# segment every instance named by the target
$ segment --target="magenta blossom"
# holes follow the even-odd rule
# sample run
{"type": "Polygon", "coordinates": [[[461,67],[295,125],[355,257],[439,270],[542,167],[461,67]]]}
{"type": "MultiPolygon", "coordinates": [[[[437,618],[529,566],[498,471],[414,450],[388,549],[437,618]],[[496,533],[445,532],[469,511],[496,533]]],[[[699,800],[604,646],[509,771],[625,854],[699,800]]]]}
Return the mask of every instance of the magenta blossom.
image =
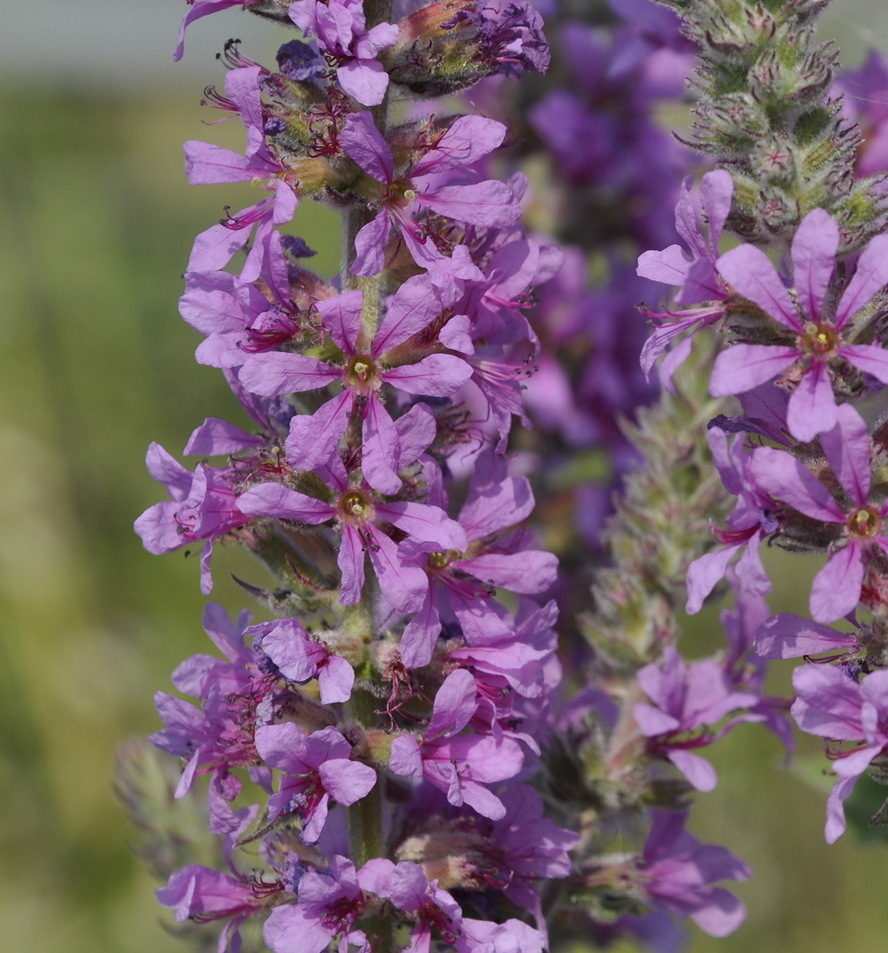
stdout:
{"type": "MultiPolygon", "coordinates": [[[[394,351],[426,327],[440,314],[441,303],[426,279],[418,275],[404,284],[388,303],[387,310],[371,342],[362,329],[363,292],[354,290],[315,303],[315,307],[340,355],[324,360],[287,351],[259,353],[246,358],[238,379],[252,393],[268,396],[306,392],[339,382],[343,389],[313,413],[293,416],[287,451],[301,469],[311,469],[326,463],[334,453],[353,415],[360,414],[363,440],[362,467],[367,482],[378,492],[395,494],[402,486],[397,471],[403,449],[398,430],[380,394],[384,383],[407,394],[440,397],[451,397],[472,374],[472,367],[454,354],[432,353],[412,362],[396,361],[394,351]]],[[[413,425],[424,431],[419,418],[414,418],[413,425]]],[[[433,431],[423,448],[432,440],[433,431]]]]}
{"type": "Polygon", "coordinates": [[[234,472],[231,468],[217,469],[199,463],[193,474],[182,466],[165,450],[157,444],[151,444],[146,459],[147,468],[153,477],[166,485],[171,499],[153,505],[135,521],[134,528],[148,551],[155,554],[168,553],[196,541],[204,541],[201,559],[201,590],[206,596],[212,589],[210,562],[214,541],[248,522],[250,518],[238,508],[233,487],[234,472]]]}
{"type": "Polygon", "coordinates": [[[758,699],[756,695],[735,690],[730,678],[718,662],[707,660],[687,665],[674,646],[667,646],[661,666],[653,664],[641,668],[637,676],[639,684],[654,704],[639,703],[634,706],[635,721],[648,740],[648,749],[651,753],[660,754],[673,763],[696,789],[703,791],[713,790],[718,780],[710,763],[691,751],[709,744],[725,734],[743,715],[739,716],[719,731],[714,731],[713,727],[732,712],[749,709],[758,699]]]}
{"type": "Polygon", "coordinates": [[[298,881],[298,902],[278,906],[273,909],[264,927],[263,934],[265,942],[274,953],[322,953],[327,950],[335,937],[340,936],[340,944],[337,948],[345,952],[352,944],[369,953],[369,947],[364,933],[355,926],[367,903],[367,898],[362,889],[362,872],[358,872],[351,861],[337,854],[333,859],[329,873],[307,871],[298,881]]]}
{"type": "Polygon", "coordinates": [[[878,344],[846,344],[843,337],[854,328],[853,320],[888,283],[888,235],[878,235],[869,242],[860,257],[853,277],[833,309],[828,292],[834,280],[835,259],[839,244],[839,227],[833,218],[822,209],[815,209],[802,219],[791,246],[796,297],[792,297],[775,268],[762,250],[746,243],[726,253],[716,262],[719,273],[737,294],[749,300],[796,337],[794,345],[749,344],[737,343],[720,353],[714,367],[711,386],[713,397],[744,393],[780,375],[796,382],[789,400],[786,423],[793,436],[807,442],[836,425],[837,409],[830,373],[834,362],[841,359],[888,385],[888,353],[878,344]]]}
{"type": "Polygon", "coordinates": [[[457,807],[466,804],[483,816],[497,821],[506,814],[505,805],[486,785],[512,778],[522,769],[524,758],[521,747],[515,740],[506,737],[460,734],[479,710],[475,682],[470,673],[461,669],[450,674],[439,689],[435,699],[432,717],[422,739],[409,734],[399,735],[392,744],[389,766],[397,774],[418,779],[423,778],[447,795],[448,802],[457,807]]]}
{"type": "Polygon", "coordinates": [[[442,614],[445,622],[456,618],[467,642],[476,646],[513,641],[514,626],[494,599],[496,586],[522,594],[539,594],[554,583],[558,561],[552,554],[528,548],[526,535],[519,532],[505,536],[503,531],[523,521],[533,509],[534,500],[528,479],[508,475],[506,463],[489,450],[479,455],[476,461],[467,498],[457,520],[466,532],[468,544],[464,551],[436,551],[428,544],[415,544],[406,548],[412,564],[423,565],[428,577],[428,591],[421,609],[406,628],[401,641],[401,658],[409,668],[421,667],[431,660],[435,642],[442,629],[442,614]]]}
{"type": "Polygon", "coordinates": [[[355,679],[354,667],[344,658],[336,654],[316,636],[310,635],[298,621],[291,618],[254,626],[248,631],[262,633],[255,647],[268,657],[280,674],[289,681],[302,684],[316,678],[319,685],[321,703],[325,705],[347,701],[351,695],[355,679]]]}
{"type": "Polygon", "coordinates": [[[872,447],[867,425],[851,405],[845,404],[835,409],[835,426],[820,438],[828,462],[850,501],[850,505],[840,503],[806,466],[786,452],[767,447],[757,449],[753,454],[752,467],[757,484],[776,499],[782,500],[801,513],[817,521],[841,527],[841,536],[827,563],[815,578],[812,586],[810,606],[813,619],[827,624],[852,612],[859,601],[865,573],[865,561],[873,550],[888,553],[888,531],[885,521],[888,516],[888,501],[871,500],[872,476],[872,447]]]}
{"type": "Polygon", "coordinates": [[[397,528],[406,539],[429,542],[446,549],[463,549],[467,542],[464,529],[438,507],[414,502],[383,502],[365,484],[351,486],[343,464],[334,456],[332,467],[319,470],[336,494],[334,501],[327,502],[290,489],[279,483],[263,483],[252,487],[238,498],[238,504],[242,511],[253,516],[265,516],[315,525],[337,520],[341,533],[338,564],[342,573],[340,600],[343,605],[356,604],[360,599],[365,577],[365,551],[369,556],[383,592],[393,607],[412,612],[421,601],[427,585],[423,570],[405,564],[400,547],[381,524],[388,523],[397,528]]]}
{"type": "Polygon", "coordinates": [[[701,929],[712,936],[721,937],[733,932],[745,919],[745,908],[741,901],[724,888],[711,886],[718,880],[746,880],[751,874],[749,868],[725,848],[702,844],[683,828],[687,813],[654,809],[653,824],[645,846],[640,869],[644,878],[646,891],[655,903],[674,913],[692,918],[701,929]]]}
{"type": "Polygon", "coordinates": [[[480,181],[470,168],[502,143],[506,129],[501,123],[478,116],[464,116],[455,120],[431,150],[408,170],[396,170],[391,149],[377,128],[369,111],[349,115],[340,136],[341,147],[367,174],[381,184],[378,215],[360,230],[355,241],[357,256],[351,270],[354,275],[376,275],[385,265],[385,250],[393,230],[399,233],[416,263],[428,270],[444,257],[427,230],[416,221],[415,213],[429,211],[460,222],[489,227],[510,227],[519,221],[521,210],[511,186],[497,180],[480,181]]]}
{"type": "Polygon", "coordinates": [[[735,568],[738,585],[744,592],[761,597],[771,591],[771,584],[761,561],[760,546],[766,535],[776,530],[778,525],[768,512],[774,503],[761,488],[757,486],[751,472],[751,456],[744,448],[745,434],[736,434],[730,442],[728,433],[713,422],[707,432],[707,439],[715,466],[726,489],[738,498],[734,510],[726,520],[727,528],[713,528],[713,533],[722,546],[693,560],[687,569],[688,596],[685,610],[692,615],[702,608],[704,601],[725,574],[733,558],[739,555],[735,568]]]}
{"type": "Polygon", "coordinates": [[[731,206],[734,182],[725,170],[716,170],[703,175],[698,191],[692,188],[692,178],[686,178],[675,211],[675,227],[687,248],[674,244],[662,250],[644,252],[638,259],[637,274],[642,277],[679,288],[675,300],[685,310],[671,310],[663,313],[645,312],[656,328],[643,347],[640,360],[645,374],[649,375],[657,359],[672,345],[672,349],[664,360],[660,375],[665,385],[670,387],[673,374],[690,353],[693,334],[723,317],[726,291],[716,271],[720,237],[731,206]],[[692,307],[704,302],[714,302],[709,307],[692,307]]]}
{"type": "Polygon", "coordinates": [[[249,918],[270,906],[274,898],[283,888],[277,880],[263,881],[260,876],[230,875],[197,864],[178,869],[170,877],[167,884],[156,892],[157,899],[163,905],[174,909],[176,921],[193,920],[199,922],[227,920],[220,935],[217,949],[219,953],[229,950],[233,953],[240,948],[239,928],[249,918]]]}
{"type": "Polygon", "coordinates": [[[294,812],[302,821],[302,838],[307,844],[316,842],[325,824],[331,800],[347,806],[365,797],[377,782],[376,771],[368,765],[350,759],[353,747],[337,729],[328,727],[306,736],[295,724],[286,722],[259,727],[255,734],[256,749],[265,762],[283,772],[278,791],[268,800],[269,820],[294,812]]]}
{"type": "Polygon", "coordinates": [[[393,44],[398,36],[398,26],[387,22],[378,24],[367,31],[363,0],[297,0],[289,6],[289,14],[294,23],[301,28],[306,36],[316,38],[319,48],[336,63],[336,76],[343,90],[364,106],[373,106],[382,102],[388,87],[389,76],[376,58],[379,53],[393,44]]]}
{"type": "Polygon", "coordinates": [[[797,696],[791,713],[802,730],[836,742],[846,742],[848,747],[832,749],[832,769],[838,777],[827,803],[826,841],[832,844],[844,831],[846,826],[843,802],[850,794],[857,780],[872,762],[883,753],[888,745],[888,670],[879,670],[856,682],[840,667],[809,664],[796,669],[792,677],[797,696]]]}

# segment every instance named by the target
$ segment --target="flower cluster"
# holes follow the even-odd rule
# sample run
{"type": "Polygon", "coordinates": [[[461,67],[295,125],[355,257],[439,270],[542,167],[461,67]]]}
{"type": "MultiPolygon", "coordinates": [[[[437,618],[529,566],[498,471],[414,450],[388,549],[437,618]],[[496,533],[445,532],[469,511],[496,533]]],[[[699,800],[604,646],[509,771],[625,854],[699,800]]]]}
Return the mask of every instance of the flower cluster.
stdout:
{"type": "MultiPolygon", "coordinates": [[[[319,953],[333,943],[375,950],[383,931],[412,951],[443,941],[460,951],[544,948],[546,929],[538,884],[568,875],[575,834],[546,817],[539,795],[529,786],[561,676],[555,649],[555,557],[537,548],[524,524],[535,505],[530,485],[504,454],[538,344],[523,314],[523,295],[553,274],[559,252],[520,228],[525,180],[518,173],[505,182],[485,175],[480,165],[504,140],[507,127],[492,118],[436,111],[398,118],[389,104],[397,87],[436,93],[467,86],[467,75],[452,76],[454,56],[472,53],[473,82],[487,75],[546,68],[548,55],[539,15],[526,4],[435,3],[394,23],[389,5],[347,0],[298,0],[290,5],[259,1],[242,5],[297,27],[301,37],[281,45],[274,70],[246,58],[235,40],[226,45],[224,90],[207,89],[207,104],[239,118],[247,138],[243,154],[199,141],[184,146],[191,184],[251,182],[263,198],[198,235],[189,259],[180,313],[202,336],[196,360],[221,369],[251,421],[249,430],[213,417],[196,428],[184,451],[204,458],[192,472],[158,445],[150,448],[147,467],[170,495],[135,521],[142,543],[155,554],[202,543],[201,589],[213,589],[211,555],[215,542],[236,541],[251,550],[277,578],[274,589],[245,584],[276,616],[249,626],[210,604],[204,628],[226,657],[194,656],[173,673],[174,686],[198,704],[159,692],[156,705],[165,726],[152,740],[184,762],[178,797],[206,774],[211,832],[225,839],[228,874],[193,863],[174,872],[158,897],[182,919],[224,920],[221,948],[235,948],[245,920],[261,919],[266,944],[276,953],[319,953]],[[342,209],[349,243],[342,274],[328,281],[305,267],[312,251],[285,229],[307,197],[342,209]],[[243,873],[244,853],[258,848],[252,873],[243,873]],[[424,56],[425,83],[415,75],[424,56]]],[[[182,30],[201,17],[236,4],[203,0],[187,11],[182,30]]]]}
{"type": "MultiPolygon", "coordinates": [[[[832,843],[845,829],[843,803],[863,772],[885,784],[883,764],[888,742],[883,684],[888,613],[888,509],[885,479],[888,445],[877,406],[888,380],[888,235],[884,231],[884,161],[877,131],[857,154],[848,147],[860,134],[848,121],[858,117],[867,133],[880,127],[879,106],[862,104],[861,95],[884,86],[885,69],[874,55],[863,70],[840,77],[833,86],[831,62],[822,51],[806,60],[793,81],[796,107],[783,106],[781,130],[798,123],[797,103],[806,102],[823,121],[820,143],[830,143],[830,169],[813,169],[812,142],[797,147],[776,141],[778,124],[734,103],[733,115],[704,100],[697,138],[730,169],[706,173],[701,180],[696,216],[689,215],[690,191],[676,210],[676,224],[685,244],[641,255],[638,272],[674,287],[673,308],[653,315],[657,326],[643,354],[647,371],[658,361],[666,381],[691,353],[692,341],[718,330],[722,342],[708,374],[711,396],[739,398],[740,413],[718,415],[709,424],[709,446],[725,489],[737,499],[733,510],[713,532],[712,545],[689,566],[687,611],[695,614],[726,577],[740,603],[763,599],[772,586],[759,552],[763,541],[794,552],[826,554],[809,592],[810,621],[788,613],[761,619],[753,637],[761,659],[804,657],[808,663],[795,671],[792,714],[801,730],[826,738],[837,781],[827,807],[826,839],[832,843]],[[753,147],[738,161],[736,143],[758,123],[768,151],[753,147]],[[718,238],[725,226],[750,239],[720,254],[718,238]],[[753,215],[748,206],[754,184],[764,200],[753,215]],[[851,631],[836,631],[826,624],[845,621],[851,631]],[[783,200],[790,190],[797,198],[793,207],[783,200]]],[[[747,26],[751,90],[767,74],[776,82],[777,57],[798,39],[788,7],[747,26]],[[764,28],[773,32],[776,56],[756,62],[752,49],[764,28]]],[[[715,83],[729,65],[711,42],[698,82],[715,83]]],[[[704,17],[689,32],[702,34],[704,17]]]]}
{"type": "Polygon", "coordinates": [[[157,897],[182,921],[220,923],[220,953],[261,934],[272,953],[538,951],[632,937],[662,953],[676,948],[674,918],[689,918],[715,937],[737,929],[745,908],[719,881],[745,879],[751,871],[726,848],[702,844],[685,828],[691,799],[719,781],[705,749],[741,724],[762,723],[792,749],[785,713],[828,742],[838,780],[828,806],[827,839],[844,831],[844,802],[863,773],[885,782],[888,759],[888,436],[876,400],[887,380],[888,251],[882,149],[862,146],[851,119],[880,130],[884,117],[865,104],[888,74],[876,60],[833,84],[832,55],[811,40],[818,0],[725,8],[692,0],[603,0],[581,4],[544,0],[188,0],[175,58],[194,22],[237,6],[290,29],[271,67],[250,59],[232,39],[221,54],[225,83],[206,89],[206,104],[244,127],[243,152],[192,140],[184,149],[191,184],[251,184],[258,199],[198,234],[187,264],[180,314],[201,336],[196,361],[220,369],[247,416],[238,424],[211,417],[195,428],[183,451],[200,459],[191,470],[155,443],[146,464],[168,495],[136,519],[135,529],[153,554],[201,545],[200,590],[212,593],[214,544],[241,544],[269,570],[274,583],[237,582],[263,606],[258,622],[209,604],[203,626],[222,656],[195,655],[172,674],[177,695],[158,692],[156,746],[181,760],[177,798],[203,797],[225,871],[194,862],[171,870],[157,897]],[[811,619],[769,615],[762,543],[827,555],[810,591],[811,619]],[[306,200],[323,202],[342,213],[346,248],[338,276],[314,273],[310,244],[289,230],[306,200]],[[721,616],[727,642],[712,657],[689,662],[680,653],[680,604],[691,614],[727,588],[735,604],[721,616]],[[697,122],[681,145],[657,123],[659,104],[682,96],[696,43],[697,122]],[[765,693],[766,660],[829,653],[797,670],[795,703],[765,693]],[[636,307],[656,282],[672,289],[669,303],[640,309],[654,327],[645,345],[636,307]],[[717,167],[702,171],[687,145],[713,156],[717,167]],[[559,182],[548,195],[536,185],[543,169],[559,182]]]}

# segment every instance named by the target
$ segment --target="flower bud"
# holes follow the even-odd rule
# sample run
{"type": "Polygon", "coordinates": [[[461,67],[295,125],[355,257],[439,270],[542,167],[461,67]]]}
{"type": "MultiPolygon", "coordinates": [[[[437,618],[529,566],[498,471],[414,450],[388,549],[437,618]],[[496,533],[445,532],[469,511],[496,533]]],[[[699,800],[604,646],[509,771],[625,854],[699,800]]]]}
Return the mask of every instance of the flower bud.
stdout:
{"type": "Polygon", "coordinates": [[[495,4],[483,5],[471,0],[437,0],[402,19],[397,42],[381,57],[392,79],[416,94],[424,96],[441,96],[468,88],[487,76],[498,73],[515,75],[526,70],[545,72],[549,63],[549,48],[542,32],[542,18],[525,2],[513,2],[501,8],[495,4]]]}

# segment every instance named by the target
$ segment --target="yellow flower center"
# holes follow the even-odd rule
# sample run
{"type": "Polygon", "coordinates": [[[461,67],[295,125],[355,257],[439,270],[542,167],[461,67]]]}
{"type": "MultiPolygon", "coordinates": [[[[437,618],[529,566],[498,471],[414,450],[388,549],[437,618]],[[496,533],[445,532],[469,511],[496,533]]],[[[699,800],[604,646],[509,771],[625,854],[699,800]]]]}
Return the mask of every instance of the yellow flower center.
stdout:
{"type": "Polygon", "coordinates": [[[355,525],[360,525],[372,518],[373,512],[372,502],[365,493],[359,490],[350,490],[342,495],[339,502],[339,514],[342,521],[355,525]]]}
{"type": "Polygon", "coordinates": [[[835,355],[839,342],[839,336],[835,328],[830,324],[816,324],[812,322],[805,325],[804,333],[799,340],[800,350],[807,355],[820,358],[827,358],[835,355]]]}
{"type": "Polygon", "coordinates": [[[881,527],[881,516],[873,507],[863,507],[853,512],[848,519],[848,531],[851,536],[860,539],[872,539],[879,535],[881,527]]]}
{"type": "Polygon", "coordinates": [[[455,550],[450,550],[446,551],[437,551],[429,554],[428,559],[428,566],[432,569],[444,569],[448,567],[453,560],[458,558],[461,554],[455,550]]]}
{"type": "Polygon", "coordinates": [[[346,378],[350,386],[362,393],[366,394],[378,388],[380,384],[378,368],[375,361],[367,355],[356,355],[351,358],[346,369],[346,378]]]}

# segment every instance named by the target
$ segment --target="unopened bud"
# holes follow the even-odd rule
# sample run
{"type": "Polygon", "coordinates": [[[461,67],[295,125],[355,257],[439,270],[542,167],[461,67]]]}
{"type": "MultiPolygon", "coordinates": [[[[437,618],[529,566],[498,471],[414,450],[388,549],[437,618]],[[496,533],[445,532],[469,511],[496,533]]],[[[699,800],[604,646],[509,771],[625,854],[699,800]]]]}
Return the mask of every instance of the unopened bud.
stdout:
{"type": "Polygon", "coordinates": [[[398,41],[381,57],[392,80],[423,96],[441,96],[468,88],[487,76],[498,73],[514,75],[527,70],[545,72],[549,63],[549,48],[542,32],[542,18],[528,3],[517,0],[501,10],[469,0],[438,0],[401,19],[398,41]]]}

